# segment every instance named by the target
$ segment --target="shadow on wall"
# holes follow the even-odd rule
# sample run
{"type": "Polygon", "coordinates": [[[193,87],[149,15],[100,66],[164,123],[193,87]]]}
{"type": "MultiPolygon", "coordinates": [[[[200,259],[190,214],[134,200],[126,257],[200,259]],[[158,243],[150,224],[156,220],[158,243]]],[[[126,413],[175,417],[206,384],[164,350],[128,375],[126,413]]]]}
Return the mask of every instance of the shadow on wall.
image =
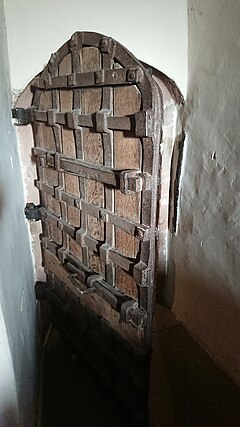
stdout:
{"type": "Polygon", "coordinates": [[[15,427],[17,426],[19,422],[18,415],[16,412],[16,408],[14,404],[12,404],[9,400],[9,404],[5,404],[4,407],[1,407],[0,416],[0,423],[1,427],[15,427]]]}
{"type": "Polygon", "coordinates": [[[177,314],[180,319],[184,319],[183,323],[187,330],[197,339],[200,344],[216,361],[221,360],[221,364],[226,372],[233,376],[233,365],[235,368],[235,382],[240,382],[240,367],[239,363],[240,343],[240,336],[238,332],[240,322],[239,297],[231,292],[226,290],[227,277],[222,277],[220,265],[217,273],[213,265],[210,273],[210,261],[206,260],[206,265],[200,265],[192,259],[188,259],[184,255],[184,251],[189,251],[189,248],[181,249],[180,245],[185,243],[179,241],[178,247],[173,247],[173,255],[177,250],[182,252],[181,259],[177,261],[176,265],[172,262],[169,281],[168,292],[169,303],[173,305],[174,312],[177,305],[177,314]],[[175,288],[175,274],[178,279],[176,289],[175,288]],[[199,325],[201,325],[201,336],[199,333],[199,325]],[[231,348],[235,348],[235,352],[231,352],[231,348]],[[214,342],[214,348],[210,347],[214,342]],[[188,311],[186,314],[186,306],[188,311]],[[208,309],[212,306],[212,310],[208,309]]]}

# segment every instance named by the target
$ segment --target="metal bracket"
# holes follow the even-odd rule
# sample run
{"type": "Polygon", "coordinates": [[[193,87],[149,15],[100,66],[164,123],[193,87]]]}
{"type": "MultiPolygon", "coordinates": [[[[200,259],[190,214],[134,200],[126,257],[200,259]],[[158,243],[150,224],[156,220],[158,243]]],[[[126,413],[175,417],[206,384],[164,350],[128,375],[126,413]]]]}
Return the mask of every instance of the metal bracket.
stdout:
{"type": "Polygon", "coordinates": [[[47,282],[37,281],[35,284],[35,295],[37,300],[40,301],[44,300],[49,299],[50,295],[54,289],[53,286],[49,285],[47,282]]]}
{"type": "Polygon", "coordinates": [[[105,133],[109,133],[108,125],[107,121],[107,117],[110,115],[110,111],[106,110],[107,109],[102,109],[97,112],[95,116],[96,120],[96,128],[97,132],[105,133]]]}
{"type": "Polygon", "coordinates": [[[40,205],[37,206],[33,203],[27,203],[25,208],[24,211],[26,218],[30,221],[37,221],[41,220],[41,216],[40,205]]]}
{"type": "Polygon", "coordinates": [[[12,109],[12,118],[17,120],[18,121],[14,124],[18,126],[24,125],[28,125],[28,124],[33,122],[35,117],[35,107],[31,107],[26,109],[24,108],[16,108],[12,109]]]}
{"type": "Polygon", "coordinates": [[[126,170],[120,173],[120,189],[122,193],[127,194],[131,192],[131,191],[138,192],[142,190],[142,178],[138,172],[130,170],[126,170]]]}
{"type": "Polygon", "coordinates": [[[142,328],[145,324],[147,317],[145,310],[141,309],[136,301],[129,300],[122,304],[120,313],[121,317],[121,321],[122,320],[127,323],[132,323],[133,325],[134,326],[138,328],[142,328]]]}
{"type": "Polygon", "coordinates": [[[111,55],[111,57],[113,57],[115,52],[116,43],[112,38],[104,36],[100,41],[99,46],[99,48],[102,53],[107,53],[111,55]]]}
{"type": "Polygon", "coordinates": [[[131,192],[139,192],[143,190],[149,190],[151,187],[151,175],[147,173],[142,173],[138,171],[132,170],[125,170],[120,173],[120,189],[122,193],[127,194],[131,192]]]}

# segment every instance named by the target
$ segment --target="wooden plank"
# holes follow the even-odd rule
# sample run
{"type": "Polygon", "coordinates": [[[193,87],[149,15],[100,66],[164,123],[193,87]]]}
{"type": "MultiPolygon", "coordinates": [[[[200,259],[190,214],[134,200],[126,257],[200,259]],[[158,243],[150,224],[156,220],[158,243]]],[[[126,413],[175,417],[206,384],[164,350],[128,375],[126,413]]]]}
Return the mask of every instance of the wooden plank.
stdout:
{"type": "Polygon", "coordinates": [[[55,198],[48,194],[46,194],[46,202],[44,207],[51,213],[52,213],[57,216],[61,216],[61,209],[59,201],[55,199],[55,198]]]}
{"type": "Polygon", "coordinates": [[[138,239],[134,236],[130,236],[129,233],[118,227],[115,227],[116,239],[116,250],[122,255],[127,257],[136,258],[137,254],[138,254],[139,244],[138,239]],[[130,248],[129,246],[130,243],[130,248]]]}
{"type": "MultiPolygon", "coordinates": [[[[76,158],[76,152],[74,135],[72,130],[62,127],[62,134],[63,154],[72,157],[76,158]]],[[[60,103],[61,113],[64,113],[73,110],[73,90],[60,90],[60,103]]],[[[71,54],[68,54],[59,65],[59,75],[61,75],[72,72],[71,54]]]]}
{"type": "Polygon", "coordinates": [[[138,301],[138,287],[136,283],[133,278],[126,271],[119,267],[117,267],[117,285],[118,289],[128,296],[138,301]]]}
{"type": "MultiPolygon", "coordinates": [[[[100,134],[92,132],[87,128],[83,128],[82,132],[84,147],[84,160],[101,165],[103,164],[103,158],[102,139],[100,134]]],[[[102,92],[101,88],[95,89],[82,89],[81,94],[81,113],[87,115],[92,114],[100,110],[101,106],[102,92]]],[[[90,47],[82,48],[81,59],[81,71],[86,72],[95,71],[101,68],[101,56],[98,49],[90,47]]],[[[85,197],[87,201],[95,205],[103,207],[104,205],[104,185],[100,182],[88,178],[85,182],[85,197]]],[[[93,237],[99,240],[104,240],[104,227],[103,222],[89,215],[87,217],[87,229],[89,234],[93,237]]],[[[89,266],[95,271],[102,271],[102,266],[100,260],[97,260],[93,252],[89,250],[89,266]]]]}
{"type": "MultiPolygon", "coordinates": [[[[64,154],[71,157],[76,158],[76,150],[75,139],[73,130],[69,129],[64,126],[61,126],[62,152],[64,154]]],[[[61,114],[73,110],[73,94],[72,90],[60,90],[59,92],[60,108],[61,114]]],[[[79,189],[78,178],[67,174],[62,174],[62,184],[65,188],[65,191],[78,196],[79,194],[79,189]]],[[[72,225],[79,224],[80,217],[79,213],[75,211],[72,207],[64,203],[61,203],[62,213],[62,217],[66,222],[70,217],[72,225]]],[[[63,59],[59,65],[59,76],[72,73],[72,58],[69,52],[63,59]]],[[[69,242],[71,237],[63,231],[63,243],[64,247],[69,248],[69,242]]]]}
{"type": "Polygon", "coordinates": [[[66,193],[68,193],[75,196],[75,197],[79,197],[80,195],[79,186],[79,182],[78,177],[67,173],[65,173],[65,189],[66,193]]]}
{"type": "Polygon", "coordinates": [[[45,168],[44,172],[45,178],[45,183],[51,186],[56,187],[59,185],[59,179],[58,172],[55,170],[51,168],[45,168]]]}
{"type": "Polygon", "coordinates": [[[58,226],[52,223],[49,224],[51,238],[56,244],[61,246],[63,242],[62,237],[62,233],[58,226]]]}
{"type": "MultiPolygon", "coordinates": [[[[133,136],[124,134],[122,131],[114,131],[114,168],[137,169],[141,168],[141,141],[137,138],[133,136]]],[[[141,106],[141,94],[135,86],[129,87],[114,87],[114,116],[124,116],[133,114],[139,111],[141,106]]],[[[115,190],[115,212],[121,216],[140,223],[141,195],[137,193],[124,194],[119,190],[115,190]]],[[[135,258],[139,250],[139,243],[137,239],[119,228],[116,228],[115,237],[115,243],[116,251],[126,256],[135,258]]],[[[137,300],[138,290],[137,285],[133,280],[128,278],[121,268],[117,266],[116,273],[116,284],[122,288],[126,292],[130,292],[137,300]]]]}
{"type": "Polygon", "coordinates": [[[81,261],[82,261],[82,250],[81,246],[78,245],[75,240],[70,237],[69,238],[69,253],[81,261]]]}
{"type": "MultiPolygon", "coordinates": [[[[113,154],[114,150],[114,143],[113,132],[108,129],[109,123],[108,119],[113,113],[113,88],[109,86],[103,88],[102,93],[102,112],[100,116],[102,122],[100,128],[102,127],[106,132],[102,135],[102,139],[104,154],[104,165],[113,168],[114,164],[113,154]],[[104,110],[109,112],[109,114],[103,112],[104,110]],[[107,125],[103,123],[107,120],[107,125]]],[[[105,226],[105,240],[106,244],[110,247],[115,247],[115,227],[110,221],[106,221],[105,226]]],[[[116,268],[114,264],[108,260],[105,267],[105,277],[108,283],[115,286],[116,272],[116,268]]],[[[105,207],[109,212],[114,212],[114,189],[108,186],[105,186],[105,207]]],[[[107,53],[103,53],[102,58],[102,65],[104,69],[113,68],[113,61],[111,55],[107,53]]],[[[97,123],[97,129],[98,127],[98,121],[97,123]]]]}
{"type": "MultiPolygon", "coordinates": [[[[56,147],[55,146],[55,140],[52,127],[47,125],[46,123],[41,123],[39,124],[38,125],[38,132],[41,132],[41,136],[42,146],[46,149],[50,151],[54,151],[56,147]]],[[[39,108],[43,110],[49,110],[53,108],[52,99],[52,93],[50,92],[42,92],[40,98],[40,103],[39,108]]]]}
{"type": "MultiPolygon", "coordinates": [[[[76,158],[76,149],[75,138],[73,130],[69,129],[64,126],[61,127],[62,133],[62,153],[70,157],[76,158]]],[[[66,192],[79,197],[80,193],[79,186],[79,181],[77,177],[69,174],[64,173],[64,184],[66,192]]],[[[61,114],[65,113],[73,109],[73,90],[60,90],[60,102],[61,114]]],[[[66,204],[66,219],[69,223],[71,225],[78,227],[80,226],[80,214],[79,210],[73,207],[66,204]]],[[[72,71],[72,57],[70,53],[66,55],[60,64],[59,69],[59,75],[70,74],[72,71]]],[[[66,236],[67,247],[69,248],[71,236],[66,236]]]]}
{"type": "MultiPolygon", "coordinates": [[[[44,123],[34,124],[33,128],[35,141],[35,145],[37,145],[44,148],[44,149],[54,151],[56,147],[55,146],[55,141],[52,127],[51,127],[44,123]]],[[[52,96],[51,92],[42,92],[40,96],[39,104],[39,108],[44,110],[48,110],[53,108],[52,100],[52,96]]],[[[46,192],[40,191],[40,201],[42,206],[47,207],[48,203],[50,203],[50,209],[53,210],[54,202],[52,195],[46,192]]],[[[43,233],[54,241],[59,240],[60,237],[58,231],[46,224],[43,226],[43,233]]],[[[46,170],[44,169],[38,171],[38,176],[42,178],[44,184],[47,178],[46,175],[46,170]]],[[[55,207],[59,213],[60,206],[58,202],[55,207]]]]}
{"type": "Polygon", "coordinates": [[[79,228],[80,226],[80,213],[79,209],[68,205],[68,220],[69,224],[74,226],[75,227],[79,228]]]}
{"type": "Polygon", "coordinates": [[[89,252],[89,265],[92,270],[98,274],[103,275],[101,276],[105,277],[105,265],[104,263],[99,257],[96,253],[96,252],[90,249],[89,248],[88,254],[89,252]]]}

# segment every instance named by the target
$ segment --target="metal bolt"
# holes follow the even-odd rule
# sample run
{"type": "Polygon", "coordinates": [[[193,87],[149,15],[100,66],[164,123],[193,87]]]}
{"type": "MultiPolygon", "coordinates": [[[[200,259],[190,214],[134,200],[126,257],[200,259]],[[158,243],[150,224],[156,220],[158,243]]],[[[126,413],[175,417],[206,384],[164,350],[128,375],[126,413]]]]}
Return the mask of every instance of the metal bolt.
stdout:
{"type": "Polygon", "coordinates": [[[107,39],[102,39],[101,42],[101,47],[104,48],[107,46],[107,39]]]}
{"type": "Polygon", "coordinates": [[[135,234],[135,236],[141,240],[144,238],[144,234],[143,230],[142,230],[138,228],[137,227],[135,234]]]}
{"type": "Polygon", "coordinates": [[[135,74],[132,70],[130,73],[129,71],[128,78],[128,79],[132,81],[133,80],[135,79],[135,74]]]}
{"type": "Polygon", "coordinates": [[[99,219],[100,219],[106,222],[108,219],[108,214],[104,212],[100,211],[99,214],[99,219]]]}
{"type": "Polygon", "coordinates": [[[73,47],[77,45],[77,35],[78,34],[74,33],[71,38],[70,41],[70,47],[73,47]]]}
{"type": "Polygon", "coordinates": [[[41,167],[47,166],[46,165],[45,156],[39,156],[39,162],[41,167]]]}
{"type": "Polygon", "coordinates": [[[74,203],[75,201],[75,206],[80,209],[81,209],[81,199],[75,199],[74,203]]]}
{"type": "Polygon", "coordinates": [[[109,52],[109,46],[110,40],[107,38],[103,38],[100,43],[100,49],[104,52],[109,52]]]}
{"type": "Polygon", "coordinates": [[[54,52],[52,55],[51,53],[50,60],[49,61],[50,65],[54,65],[53,64],[56,58],[56,54],[54,52]]]}

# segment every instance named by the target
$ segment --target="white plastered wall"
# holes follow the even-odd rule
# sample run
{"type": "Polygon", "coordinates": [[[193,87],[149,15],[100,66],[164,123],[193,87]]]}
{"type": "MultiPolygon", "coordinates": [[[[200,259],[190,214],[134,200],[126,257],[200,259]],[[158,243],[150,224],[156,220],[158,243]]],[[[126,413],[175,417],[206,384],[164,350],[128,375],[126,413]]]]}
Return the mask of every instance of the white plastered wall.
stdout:
{"type": "Polygon", "coordinates": [[[9,427],[17,425],[19,418],[19,413],[17,393],[16,383],[15,378],[14,371],[8,338],[6,327],[1,305],[0,301],[0,367],[0,425],[2,426],[9,427]]]}
{"type": "Polygon", "coordinates": [[[185,93],[187,78],[187,13],[186,0],[86,0],[16,0],[5,0],[6,20],[7,24],[12,88],[17,91],[24,89],[28,82],[40,71],[47,62],[51,53],[56,51],[76,31],[92,31],[111,36],[126,47],[139,59],[150,64],[175,79],[181,90],[185,93]]]}
{"type": "Polygon", "coordinates": [[[24,200],[23,187],[16,135],[11,121],[11,94],[7,44],[4,16],[3,1],[0,0],[0,86],[0,143],[1,147],[0,162],[0,427],[34,427],[34,417],[35,393],[36,388],[35,377],[36,354],[35,341],[35,309],[33,265],[27,226],[24,216],[24,200]]]}
{"type": "Polygon", "coordinates": [[[180,192],[178,231],[172,242],[173,263],[171,272],[173,277],[175,263],[175,282],[171,278],[171,283],[175,285],[174,311],[203,346],[231,375],[240,386],[240,336],[239,332],[240,318],[240,179],[239,171],[240,159],[239,137],[240,133],[240,74],[239,70],[240,58],[240,2],[232,0],[189,0],[189,25],[188,86],[185,115],[187,135],[180,192]]]}

